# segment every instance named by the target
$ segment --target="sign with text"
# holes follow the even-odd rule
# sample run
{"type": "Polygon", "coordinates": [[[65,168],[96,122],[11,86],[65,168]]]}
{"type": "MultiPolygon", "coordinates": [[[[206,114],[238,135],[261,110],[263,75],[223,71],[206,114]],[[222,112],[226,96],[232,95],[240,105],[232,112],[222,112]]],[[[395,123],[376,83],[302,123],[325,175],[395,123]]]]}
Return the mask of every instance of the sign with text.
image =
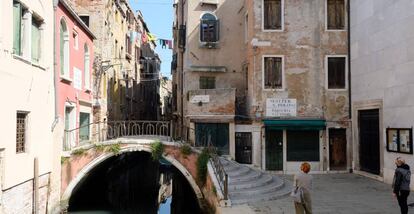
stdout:
{"type": "Polygon", "coordinates": [[[295,117],[297,114],[297,104],[296,99],[286,99],[268,98],[266,104],[266,116],[269,117],[295,117]]]}
{"type": "Polygon", "coordinates": [[[209,103],[210,100],[209,97],[210,99],[209,95],[194,95],[193,97],[192,95],[190,102],[193,103],[201,103],[199,102],[205,103],[209,103]]]}

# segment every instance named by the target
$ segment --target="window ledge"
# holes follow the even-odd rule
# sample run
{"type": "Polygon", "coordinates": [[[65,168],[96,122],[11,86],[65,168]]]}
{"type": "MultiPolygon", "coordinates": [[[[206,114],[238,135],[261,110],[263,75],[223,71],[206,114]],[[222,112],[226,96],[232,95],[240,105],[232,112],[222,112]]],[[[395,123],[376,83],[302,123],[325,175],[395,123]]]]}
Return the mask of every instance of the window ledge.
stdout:
{"type": "Polygon", "coordinates": [[[42,70],[46,70],[46,68],[45,67],[41,65],[36,63],[32,63],[32,66],[42,69],[42,70]]]}
{"type": "Polygon", "coordinates": [[[220,48],[219,42],[204,42],[200,41],[200,45],[199,46],[200,48],[215,49],[220,48]]]}
{"type": "Polygon", "coordinates": [[[284,31],[283,27],[282,29],[262,29],[262,32],[266,33],[279,32],[284,32],[284,31]]]}
{"type": "Polygon", "coordinates": [[[13,54],[14,59],[15,59],[19,60],[27,64],[31,65],[32,64],[31,60],[30,60],[25,57],[19,55],[13,54]]]}
{"type": "Polygon", "coordinates": [[[332,92],[344,92],[349,90],[347,88],[339,89],[332,89],[328,88],[325,90],[332,92]]]}
{"type": "Polygon", "coordinates": [[[89,92],[88,93],[92,92],[92,91],[89,87],[85,87],[85,92],[89,92]]]}
{"type": "Polygon", "coordinates": [[[62,81],[70,83],[74,80],[70,79],[70,77],[64,76],[60,75],[62,76],[60,76],[61,80],[62,81]]]}

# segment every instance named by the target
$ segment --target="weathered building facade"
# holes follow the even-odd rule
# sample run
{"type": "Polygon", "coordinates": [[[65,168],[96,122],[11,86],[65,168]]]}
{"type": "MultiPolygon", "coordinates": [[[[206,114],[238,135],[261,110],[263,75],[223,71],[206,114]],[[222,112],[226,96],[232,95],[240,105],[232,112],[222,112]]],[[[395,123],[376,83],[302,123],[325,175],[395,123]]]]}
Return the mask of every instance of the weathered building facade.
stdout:
{"type": "Polygon", "coordinates": [[[236,126],[236,135],[240,136],[240,142],[236,142],[236,149],[244,150],[237,144],[245,144],[243,134],[253,141],[247,144],[252,148],[249,152],[253,154],[251,163],[263,169],[281,171],[288,173],[297,171],[301,162],[306,161],[310,163],[313,171],[346,170],[351,167],[349,139],[351,135],[349,116],[348,93],[348,69],[347,5],[347,1],[343,0],[292,1],[278,0],[261,0],[259,1],[246,1],[246,11],[244,19],[245,31],[246,60],[248,77],[248,113],[252,123],[248,125],[242,125],[236,126]]]}
{"type": "MultiPolygon", "coordinates": [[[[119,120],[133,120],[144,119],[140,117],[141,101],[149,102],[149,99],[144,100],[140,95],[142,86],[141,82],[142,72],[147,72],[144,67],[146,63],[145,54],[149,51],[142,51],[147,48],[152,55],[151,61],[156,61],[154,58],[155,41],[148,41],[149,30],[140,12],[136,15],[132,10],[127,0],[115,1],[90,1],[70,0],[75,9],[88,24],[91,30],[97,37],[94,43],[95,47],[94,76],[95,98],[94,96],[95,118],[95,122],[108,120],[112,121],[119,120]]],[[[159,72],[159,66],[160,60],[154,70],[152,73],[159,72]]],[[[155,85],[158,81],[152,81],[155,85]]]]}
{"type": "Polygon", "coordinates": [[[271,0],[258,1],[198,1],[188,2],[176,1],[175,8],[176,17],[174,23],[175,52],[173,58],[173,89],[175,118],[180,129],[175,133],[189,140],[197,146],[204,146],[210,140],[237,161],[270,170],[282,171],[286,173],[297,171],[300,162],[306,161],[310,162],[314,171],[347,170],[351,167],[350,129],[348,93],[348,66],[347,1],[340,0],[297,1],[271,0]]]}
{"type": "Polygon", "coordinates": [[[409,166],[414,165],[412,129],[414,125],[414,105],[412,97],[414,93],[414,78],[412,71],[412,66],[414,62],[413,41],[413,14],[414,4],[410,1],[395,1],[377,0],[375,1],[351,1],[350,7],[351,11],[351,53],[350,57],[351,63],[353,131],[353,160],[355,164],[354,168],[357,172],[391,183],[395,167],[394,160],[398,157],[404,158],[409,166]]]}
{"type": "Polygon", "coordinates": [[[61,144],[54,143],[57,138],[56,132],[57,112],[55,105],[53,50],[54,8],[53,1],[45,0],[36,1],[24,0],[18,1],[0,1],[0,96],[3,101],[0,113],[1,122],[0,159],[0,213],[49,213],[54,206],[58,206],[59,199],[60,169],[60,150],[61,144]]]}
{"type": "Polygon", "coordinates": [[[189,140],[194,146],[205,146],[210,142],[214,144],[224,153],[234,157],[234,137],[236,106],[236,102],[239,98],[245,96],[245,82],[246,76],[243,70],[244,39],[240,36],[243,32],[242,24],[244,15],[241,11],[243,7],[244,1],[221,0],[217,1],[180,1],[175,2],[174,41],[174,56],[172,69],[173,83],[173,96],[175,100],[173,104],[174,113],[177,126],[176,135],[189,140]]]}

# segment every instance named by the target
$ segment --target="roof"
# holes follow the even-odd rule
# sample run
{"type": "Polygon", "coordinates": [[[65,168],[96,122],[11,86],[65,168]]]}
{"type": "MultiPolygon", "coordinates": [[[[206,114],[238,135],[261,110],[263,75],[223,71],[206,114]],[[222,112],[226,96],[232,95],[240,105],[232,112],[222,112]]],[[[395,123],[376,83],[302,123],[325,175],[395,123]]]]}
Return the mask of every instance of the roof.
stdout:
{"type": "Polygon", "coordinates": [[[85,31],[90,36],[94,39],[96,39],[95,35],[92,32],[89,28],[81,19],[75,11],[66,1],[67,0],[58,0],[63,6],[72,16],[85,31]]]}

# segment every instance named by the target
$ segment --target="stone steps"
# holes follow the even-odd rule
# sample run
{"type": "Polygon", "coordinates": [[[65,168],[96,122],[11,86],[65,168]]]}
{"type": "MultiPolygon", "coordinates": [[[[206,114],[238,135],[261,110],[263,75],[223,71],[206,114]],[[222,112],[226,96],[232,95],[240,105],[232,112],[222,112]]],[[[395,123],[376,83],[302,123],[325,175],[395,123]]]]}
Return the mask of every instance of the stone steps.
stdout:
{"type": "Polygon", "coordinates": [[[228,176],[229,182],[228,190],[230,199],[232,204],[242,204],[256,201],[265,200],[271,200],[276,199],[287,196],[291,192],[292,188],[292,184],[282,179],[275,175],[270,174],[250,167],[246,165],[244,165],[222,158],[221,157],[221,162],[228,176]]]}

